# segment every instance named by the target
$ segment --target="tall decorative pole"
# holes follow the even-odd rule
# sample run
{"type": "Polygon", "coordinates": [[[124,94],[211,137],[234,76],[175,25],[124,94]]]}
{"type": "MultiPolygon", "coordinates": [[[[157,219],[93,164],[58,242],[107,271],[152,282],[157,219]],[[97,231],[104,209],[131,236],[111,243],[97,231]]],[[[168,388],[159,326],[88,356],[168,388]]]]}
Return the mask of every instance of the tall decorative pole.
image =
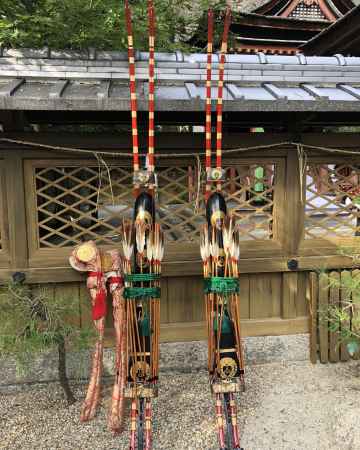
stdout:
{"type": "Polygon", "coordinates": [[[125,287],[124,292],[126,315],[127,344],[126,351],[126,377],[125,397],[131,398],[131,426],[129,450],[144,449],[151,450],[151,418],[152,414],[151,401],[157,394],[157,389],[159,362],[160,304],[160,285],[161,267],[164,251],[164,239],[160,226],[156,221],[154,191],[156,187],[154,148],[154,125],[155,67],[154,53],[155,37],[155,17],[153,1],[148,0],[149,38],[149,114],[148,149],[145,169],[141,169],[138,152],[138,141],[135,68],[131,15],[128,0],[125,0],[126,19],[128,35],[128,48],[133,147],[134,190],[135,200],[133,221],[124,221],[122,229],[123,237],[125,287]]]}
{"type": "MultiPolygon", "coordinates": [[[[218,76],[218,83],[217,106],[217,115],[216,138],[216,168],[221,172],[222,162],[222,123],[223,101],[224,74],[225,58],[227,52],[228,40],[228,36],[231,19],[231,11],[229,6],[226,11],[225,18],[220,54],[218,76]]],[[[221,180],[217,184],[217,190],[221,192],[221,180]]]]}
{"type": "MultiPolygon", "coordinates": [[[[208,11],[208,33],[207,56],[207,64],[206,87],[206,119],[205,134],[206,156],[205,166],[206,168],[207,177],[211,169],[211,159],[212,137],[212,126],[211,122],[212,114],[212,107],[211,103],[212,93],[212,83],[211,79],[212,71],[213,34],[213,12],[210,8],[208,11]]],[[[207,180],[206,185],[205,200],[207,201],[210,195],[211,191],[211,185],[207,180]]]]}
{"type": "MultiPolygon", "coordinates": [[[[216,417],[220,450],[240,449],[240,441],[237,423],[236,404],[234,394],[244,388],[244,361],[241,340],[240,329],[238,263],[240,254],[238,230],[231,215],[227,211],[226,202],[221,192],[221,186],[226,177],[222,166],[222,111],[224,80],[225,56],[227,49],[228,34],[231,18],[231,10],[227,8],[225,17],[223,38],[221,47],[218,80],[216,154],[216,168],[211,169],[211,109],[209,110],[211,103],[211,80],[210,76],[211,72],[211,42],[208,43],[208,56],[206,96],[206,159],[207,185],[205,194],[207,223],[201,231],[200,250],[203,263],[205,304],[208,339],[208,366],[211,388],[216,400],[216,417]],[[216,191],[211,194],[211,183],[216,183],[216,191]]],[[[209,42],[212,37],[212,13],[209,11],[208,34],[209,42]]]]}

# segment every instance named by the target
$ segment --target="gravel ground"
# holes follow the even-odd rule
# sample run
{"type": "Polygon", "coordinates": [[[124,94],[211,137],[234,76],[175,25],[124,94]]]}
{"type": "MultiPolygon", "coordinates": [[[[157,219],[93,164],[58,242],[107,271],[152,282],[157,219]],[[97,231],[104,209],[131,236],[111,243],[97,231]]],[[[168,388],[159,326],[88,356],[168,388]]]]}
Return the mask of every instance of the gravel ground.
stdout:
{"type": "MultiPolygon", "coordinates": [[[[239,423],[242,436],[242,444],[245,450],[292,450],[305,448],[309,450],[360,450],[360,429],[358,425],[360,414],[360,378],[359,361],[334,365],[312,365],[306,362],[288,362],[271,364],[254,365],[247,368],[246,376],[247,390],[238,397],[239,423]]],[[[111,386],[105,386],[103,401],[97,416],[91,423],[79,424],[79,410],[86,386],[73,386],[79,401],[68,408],[62,398],[62,393],[57,383],[33,386],[25,391],[3,390],[0,395],[0,449],[43,450],[124,450],[128,448],[129,422],[126,421],[126,431],[122,436],[114,437],[107,431],[106,418],[111,386]]],[[[154,450],[218,450],[214,416],[214,406],[209,390],[206,371],[195,373],[180,373],[168,372],[162,374],[159,399],[154,401],[154,450]]]]}

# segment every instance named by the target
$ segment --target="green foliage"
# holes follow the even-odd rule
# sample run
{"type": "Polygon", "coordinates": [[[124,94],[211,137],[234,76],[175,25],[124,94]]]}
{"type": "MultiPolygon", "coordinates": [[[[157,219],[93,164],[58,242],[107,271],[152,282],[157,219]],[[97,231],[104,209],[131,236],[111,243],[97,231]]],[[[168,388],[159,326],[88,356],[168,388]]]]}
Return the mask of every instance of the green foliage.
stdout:
{"type": "MultiPolygon", "coordinates": [[[[326,322],[330,331],[338,333],[339,339],[339,343],[346,343],[350,355],[353,355],[360,350],[360,276],[351,276],[351,272],[347,277],[336,278],[331,276],[324,272],[322,272],[321,276],[326,277],[329,289],[334,288],[339,289],[341,301],[339,305],[331,304],[325,309],[320,312],[320,320],[326,322]]],[[[360,260],[360,247],[354,248],[341,248],[339,253],[352,259],[354,268],[358,267],[360,260]]]]}
{"type": "Polygon", "coordinates": [[[92,327],[80,329],[77,325],[71,324],[71,318],[78,315],[78,304],[74,299],[50,295],[49,288],[40,287],[32,290],[26,285],[11,282],[2,289],[0,296],[0,308],[1,312],[0,331],[0,358],[10,356],[16,357],[18,365],[18,370],[23,373],[28,367],[35,354],[51,350],[57,347],[63,339],[67,346],[71,346],[75,350],[80,350],[88,347],[95,335],[92,327]]]}
{"type": "MultiPolygon", "coordinates": [[[[126,50],[127,46],[127,38],[123,3],[116,0],[0,0],[0,44],[9,47],[30,47],[37,48],[47,46],[52,48],[71,49],[84,49],[88,48],[126,50]]],[[[215,10],[224,9],[226,0],[200,0],[196,2],[185,0],[178,2],[174,0],[155,0],[156,16],[156,50],[161,51],[171,51],[176,49],[191,50],[191,45],[185,43],[198,27],[199,21],[210,4],[215,10]]],[[[146,50],[148,46],[147,0],[138,0],[131,2],[135,43],[135,47],[140,50],[146,50]]]]}

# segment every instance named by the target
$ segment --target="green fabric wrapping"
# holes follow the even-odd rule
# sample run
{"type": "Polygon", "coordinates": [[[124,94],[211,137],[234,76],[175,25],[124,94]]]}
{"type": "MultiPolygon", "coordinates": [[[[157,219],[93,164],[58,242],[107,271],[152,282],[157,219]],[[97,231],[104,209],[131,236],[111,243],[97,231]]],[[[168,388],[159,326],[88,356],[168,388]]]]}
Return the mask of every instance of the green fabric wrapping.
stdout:
{"type": "MultiPolygon", "coordinates": [[[[230,319],[227,314],[224,314],[222,319],[221,328],[221,334],[229,334],[232,332],[232,328],[231,324],[230,319]]],[[[213,326],[214,332],[217,332],[217,325],[218,323],[215,316],[213,323],[213,326]]],[[[218,316],[219,322],[220,323],[221,314],[219,312],[218,316]]]]}
{"type": "Polygon", "coordinates": [[[150,297],[153,298],[160,298],[161,294],[161,289],[158,287],[125,287],[124,289],[124,293],[123,295],[125,299],[129,299],[146,298],[150,297]]]}
{"type": "Polygon", "coordinates": [[[146,313],[143,319],[140,324],[140,335],[144,337],[149,337],[150,335],[150,322],[147,314],[146,313]]]}
{"type": "Polygon", "coordinates": [[[204,293],[216,293],[226,295],[239,292],[239,279],[232,277],[210,277],[204,279],[204,293]]]}
{"type": "Polygon", "coordinates": [[[144,282],[155,281],[160,280],[160,274],[148,273],[139,274],[141,273],[136,273],[134,274],[125,274],[124,279],[127,282],[144,282]]]}

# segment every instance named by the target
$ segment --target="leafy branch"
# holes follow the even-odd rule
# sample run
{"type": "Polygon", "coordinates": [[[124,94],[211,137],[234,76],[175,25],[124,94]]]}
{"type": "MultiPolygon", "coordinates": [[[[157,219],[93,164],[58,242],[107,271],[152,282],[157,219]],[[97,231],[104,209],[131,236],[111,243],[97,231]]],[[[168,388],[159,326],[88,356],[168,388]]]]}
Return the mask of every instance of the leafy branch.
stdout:
{"type": "MultiPolygon", "coordinates": [[[[48,46],[52,48],[71,49],[84,49],[88,48],[126,50],[127,44],[124,10],[122,3],[116,0],[2,0],[0,4],[0,44],[7,47],[41,47],[48,46]]],[[[156,16],[156,47],[158,51],[171,51],[176,50],[193,51],[197,49],[196,43],[189,43],[189,39],[198,28],[199,22],[206,16],[205,12],[210,5],[216,10],[223,10],[226,5],[226,0],[199,0],[195,2],[188,0],[180,2],[173,0],[155,0],[156,16]]],[[[147,0],[138,0],[131,2],[134,32],[135,47],[140,50],[146,50],[148,45],[147,0]]],[[[206,30],[201,27],[200,31],[206,42],[206,30]]]]}
{"type": "Polygon", "coordinates": [[[33,358],[37,355],[57,348],[59,361],[58,369],[59,379],[69,404],[73,403],[75,399],[69,386],[66,370],[66,351],[69,347],[78,351],[88,347],[94,336],[93,327],[81,328],[75,323],[73,318],[78,316],[79,312],[76,299],[53,295],[48,287],[31,288],[27,285],[11,281],[2,288],[0,295],[0,308],[2,312],[2,319],[0,323],[0,358],[5,358],[11,356],[16,359],[18,372],[23,374],[29,371],[33,358]]]}

